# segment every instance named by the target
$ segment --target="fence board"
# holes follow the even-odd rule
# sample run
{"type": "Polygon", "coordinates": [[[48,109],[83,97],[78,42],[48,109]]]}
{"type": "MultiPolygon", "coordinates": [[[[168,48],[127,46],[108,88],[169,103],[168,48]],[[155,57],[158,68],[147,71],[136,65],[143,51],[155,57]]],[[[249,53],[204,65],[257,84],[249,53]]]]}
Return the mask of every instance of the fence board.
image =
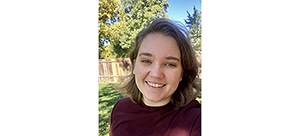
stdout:
{"type": "Polygon", "coordinates": [[[115,83],[123,81],[130,73],[131,69],[130,59],[128,58],[122,58],[120,59],[100,59],[99,62],[99,82],[102,82],[115,83]]]}

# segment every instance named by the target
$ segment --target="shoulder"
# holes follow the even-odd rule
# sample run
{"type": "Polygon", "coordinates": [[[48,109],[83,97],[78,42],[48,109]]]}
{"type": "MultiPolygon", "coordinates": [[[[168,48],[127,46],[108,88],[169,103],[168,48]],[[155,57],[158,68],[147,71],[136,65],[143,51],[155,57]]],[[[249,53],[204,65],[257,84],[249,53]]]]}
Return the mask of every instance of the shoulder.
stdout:
{"type": "Polygon", "coordinates": [[[179,109],[181,114],[180,119],[181,121],[186,123],[189,124],[192,122],[194,122],[191,124],[199,123],[199,122],[201,119],[201,105],[198,101],[194,100],[193,99],[190,103],[185,106],[184,106],[179,109]]]}
{"type": "Polygon", "coordinates": [[[135,105],[131,100],[129,97],[124,97],[126,98],[123,98],[117,101],[115,104],[113,109],[116,110],[125,110],[135,105]]]}
{"type": "Polygon", "coordinates": [[[129,97],[124,97],[126,98],[123,98],[119,100],[115,103],[115,106],[125,106],[133,104],[133,103],[129,97]]]}
{"type": "Polygon", "coordinates": [[[194,100],[190,102],[190,103],[183,107],[182,108],[186,122],[190,129],[190,135],[200,135],[201,131],[201,105],[198,101],[194,100]]]}
{"type": "Polygon", "coordinates": [[[123,104],[127,105],[125,104],[130,104],[131,102],[130,98],[128,97],[124,97],[126,98],[123,98],[117,101],[115,105],[125,105],[123,104]]]}
{"type": "Polygon", "coordinates": [[[200,115],[201,113],[200,114],[201,110],[201,104],[196,100],[192,100],[190,103],[185,106],[181,107],[183,108],[181,109],[189,114],[196,115],[200,115]]]}

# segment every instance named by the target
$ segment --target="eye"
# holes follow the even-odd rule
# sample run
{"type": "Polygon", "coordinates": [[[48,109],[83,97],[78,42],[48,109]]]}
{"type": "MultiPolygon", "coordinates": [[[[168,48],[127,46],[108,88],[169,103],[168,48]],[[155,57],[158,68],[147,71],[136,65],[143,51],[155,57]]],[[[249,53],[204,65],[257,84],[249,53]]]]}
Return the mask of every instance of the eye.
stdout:
{"type": "Polygon", "coordinates": [[[149,60],[141,60],[141,62],[146,64],[150,64],[153,63],[149,60]]]}
{"type": "Polygon", "coordinates": [[[171,63],[168,63],[164,65],[168,67],[175,68],[176,66],[176,65],[171,63]]]}

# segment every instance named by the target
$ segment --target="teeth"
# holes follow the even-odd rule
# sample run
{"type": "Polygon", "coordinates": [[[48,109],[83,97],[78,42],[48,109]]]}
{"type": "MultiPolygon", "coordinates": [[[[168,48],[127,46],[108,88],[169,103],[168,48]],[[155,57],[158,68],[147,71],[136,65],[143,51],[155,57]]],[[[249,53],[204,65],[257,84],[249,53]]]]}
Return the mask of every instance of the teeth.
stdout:
{"type": "Polygon", "coordinates": [[[163,84],[159,84],[148,82],[147,82],[151,87],[160,88],[158,87],[163,87],[165,85],[163,84]]]}

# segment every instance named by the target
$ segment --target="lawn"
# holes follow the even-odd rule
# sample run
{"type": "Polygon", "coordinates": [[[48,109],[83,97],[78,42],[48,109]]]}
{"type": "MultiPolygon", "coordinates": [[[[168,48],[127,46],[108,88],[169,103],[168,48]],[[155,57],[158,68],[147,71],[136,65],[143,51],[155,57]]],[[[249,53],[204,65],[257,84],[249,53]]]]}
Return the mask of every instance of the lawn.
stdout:
{"type": "Polygon", "coordinates": [[[98,106],[99,112],[99,136],[108,136],[109,128],[109,120],[111,111],[113,106],[116,102],[118,100],[124,97],[123,96],[120,92],[119,93],[115,87],[115,84],[101,83],[99,83],[99,108],[98,106]]]}

